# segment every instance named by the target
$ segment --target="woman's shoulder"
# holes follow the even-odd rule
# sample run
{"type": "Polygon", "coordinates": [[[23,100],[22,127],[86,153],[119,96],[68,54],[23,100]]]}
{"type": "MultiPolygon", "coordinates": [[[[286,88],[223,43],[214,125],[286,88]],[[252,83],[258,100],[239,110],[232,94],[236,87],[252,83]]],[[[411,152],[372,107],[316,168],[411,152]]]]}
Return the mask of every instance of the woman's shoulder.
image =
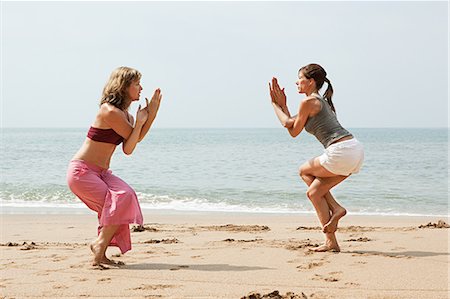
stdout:
{"type": "Polygon", "coordinates": [[[322,104],[320,100],[316,97],[311,95],[303,99],[301,106],[310,109],[311,112],[309,116],[312,117],[318,114],[322,109],[322,104]]]}
{"type": "Polygon", "coordinates": [[[115,122],[128,118],[127,115],[128,112],[120,109],[108,103],[103,103],[100,107],[97,117],[98,118],[108,123],[115,122]]]}
{"type": "Polygon", "coordinates": [[[120,109],[109,103],[102,103],[100,107],[100,114],[109,114],[124,113],[120,109]]]}
{"type": "Polygon", "coordinates": [[[311,95],[312,96],[308,96],[302,100],[302,105],[319,106],[321,106],[321,104],[320,100],[316,97],[311,95]]]}

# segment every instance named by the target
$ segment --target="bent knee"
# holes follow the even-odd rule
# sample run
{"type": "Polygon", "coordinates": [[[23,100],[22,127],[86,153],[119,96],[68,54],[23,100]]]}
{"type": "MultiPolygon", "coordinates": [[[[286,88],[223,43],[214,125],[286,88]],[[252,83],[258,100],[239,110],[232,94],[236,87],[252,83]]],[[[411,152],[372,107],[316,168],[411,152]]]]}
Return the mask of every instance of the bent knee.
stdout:
{"type": "Polygon", "coordinates": [[[121,190],[118,193],[124,198],[132,198],[137,197],[137,195],[133,188],[127,185],[128,186],[122,186],[121,190]]]}
{"type": "Polygon", "coordinates": [[[317,189],[318,188],[308,188],[308,190],[306,192],[307,197],[312,201],[316,201],[320,199],[321,199],[321,197],[317,189]]]}
{"type": "Polygon", "coordinates": [[[299,175],[302,180],[309,186],[313,181],[315,178],[316,177],[312,175],[306,171],[307,170],[301,167],[299,170],[299,175]]]}
{"type": "Polygon", "coordinates": [[[310,174],[307,171],[307,166],[306,168],[303,164],[302,166],[300,166],[298,173],[301,178],[302,176],[302,178],[307,176],[310,174]]]}
{"type": "Polygon", "coordinates": [[[127,195],[131,197],[137,197],[137,195],[135,191],[135,190],[130,187],[128,188],[127,188],[124,190],[127,195]]]}
{"type": "Polygon", "coordinates": [[[312,190],[308,189],[306,192],[307,197],[311,200],[313,200],[314,196],[314,192],[312,190]]]}

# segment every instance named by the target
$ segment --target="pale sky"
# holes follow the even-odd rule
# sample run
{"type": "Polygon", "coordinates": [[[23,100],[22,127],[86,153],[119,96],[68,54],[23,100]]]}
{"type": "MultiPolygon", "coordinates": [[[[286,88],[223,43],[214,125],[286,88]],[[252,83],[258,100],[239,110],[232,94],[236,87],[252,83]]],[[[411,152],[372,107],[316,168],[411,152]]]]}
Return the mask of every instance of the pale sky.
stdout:
{"type": "MultiPolygon", "coordinates": [[[[292,115],[297,112],[299,102],[304,96],[296,93],[297,72],[300,67],[312,62],[321,64],[327,71],[335,91],[334,101],[340,122],[346,127],[448,127],[448,2],[335,2],[57,2],[2,2],[1,23],[1,73],[2,127],[88,127],[93,121],[103,87],[112,70],[119,66],[130,66],[141,71],[144,90],[141,102],[160,86],[164,98],[154,127],[166,128],[219,127],[280,127],[268,97],[268,82],[274,75],[285,86],[292,115]]],[[[137,104],[129,110],[134,114],[137,104]]]]}

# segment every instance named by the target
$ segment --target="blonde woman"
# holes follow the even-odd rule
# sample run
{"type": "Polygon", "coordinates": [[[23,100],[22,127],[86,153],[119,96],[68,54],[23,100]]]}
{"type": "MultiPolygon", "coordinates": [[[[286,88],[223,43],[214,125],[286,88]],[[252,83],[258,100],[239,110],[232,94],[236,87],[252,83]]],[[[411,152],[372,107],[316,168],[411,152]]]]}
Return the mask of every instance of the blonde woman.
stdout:
{"type": "Polygon", "coordinates": [[[146,107],[141,109],[140,104],[137,112],[135,121],[128,110],[132,102],[139,100],[142,89],[140,82],[141,72],[128,67],[120,67],[113,71],[108,81],[104,87],[99,110],[83,144],[70,162],[67,173],[67,182],[72,192],[92,210],[97,212],[99,223],[97,239],[90,244],[93,255],[93,265],[103,267],[103,264],[115,264],[105,256],[107,246],[117,246],[123,254],[131,249],[131,243],[129,223],[143,224],[143,219],[140,207],[135,191],[126,183],[109,170],[111,158],[117,146],[121,144],[123,152],[128,155],[132,154],[138,142],[142,140],[148,132],[156,116],[162,96],[160,90],[156,89],[149,103],[146,98],[146,107]]]}
{"type": "Polygon", "coordinates": [[[360,171],[364,158],[364,152],[363,147],[350,132],[342,127],[336,117],[336,112],[332,100],[333,88],[325,70],[319,64],[309,64],[299,69],[297,84],[298,92],[306,95],[299,105],[298,114],[291,117],[286,104],[286,95],[279,85],[276,78],[272,78],[272,84],[269,83],[270,95],[275,112],[281,123],[294,138],[300,134],[303,129],[315,136],[322,144],[325,149],[324,153],[320,156],[312,159],[301,166],[299,173],[304,182],[308,185],[307,194],[315,209],[325,235],[325,243],[314,250],[317,251],[341,251],[335,235],[340,219],[346,215],[346,209],[339,205],[330,192],[330,189],[339,184],[351,175],[360,171]],[[326,82],[328,87],[322,97],[318,92],[326,82]]]}

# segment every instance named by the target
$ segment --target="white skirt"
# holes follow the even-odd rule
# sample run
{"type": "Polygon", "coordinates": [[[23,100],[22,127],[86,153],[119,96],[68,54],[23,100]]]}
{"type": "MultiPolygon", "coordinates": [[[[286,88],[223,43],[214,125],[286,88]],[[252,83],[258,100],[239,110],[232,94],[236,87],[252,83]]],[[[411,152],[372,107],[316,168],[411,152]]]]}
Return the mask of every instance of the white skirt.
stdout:
{"type": "Polygon", "coordinates": [[[335,143],[326,148],[323,154],[319,158],[320,163],[322,166],[333,174],[347,176],[354,173],[358,173],[363,164],[364,158],[364,149],[362,144],[355,138],[347,140],[341,142],[335,143]]]}

